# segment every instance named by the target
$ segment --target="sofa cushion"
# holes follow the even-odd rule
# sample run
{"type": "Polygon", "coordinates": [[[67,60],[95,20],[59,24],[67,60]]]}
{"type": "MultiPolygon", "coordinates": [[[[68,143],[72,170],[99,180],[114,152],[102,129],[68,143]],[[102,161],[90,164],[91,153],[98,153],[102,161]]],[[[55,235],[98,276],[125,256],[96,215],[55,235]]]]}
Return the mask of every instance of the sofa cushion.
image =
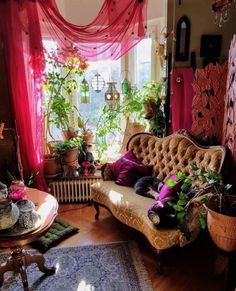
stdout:
{"type": "Polygon", "coordinates": [[[180,188],[183,182],[183,180],[177,178],[176,175],[173,175],[168,178],[167,179],[160,191],[159,195],[158,200],[161,200],[171,196],[177,194],[177,192],[180,188]],[[169,180],[174,181],[175,185],[171,186],[168,185],[168,181],[171,181],[169,180]]]}
{"type": "Polygon", "coordinates": [[[132,150],[129,150],[121,157],[117,160],[111,164],[109,164],[109,168],[113,174],[115,178],[117,178],[125,161],[126,160],[132,161],[136,163],[140,163],[140,161],[134,155],[132,150]]]}
{"type": "Polygon", "coordinates": [[[139,179],[135,184],[134,186],[134,190],[136,194],[152,198],[156,199],[159,194],[160,190],[163,185],[163,182],[160,180],[154,177],[150,176],[146,176],[139,178],[139,179]]]}
{"type": "Polygon", "coordinates": [[[141,164],[139,164],[133,161],[127,159],[123,157],[121,160],[122,160],[122,165],[121,163],[120,171],[116,180],[116,184],[126,186],[133,187],[134,185],[140,177],[150,175],[152,172],[152,166],[148,166],[141,164]]]}
{"type": "Polygon", "coordinates": [[[130,187],[126,187],[115,184],[114,181],[101,181],[92,185],[92,197],[93,201],[97,202],[107,207],[116,218],[127,225],[134,228],[139,231],[143,233],[148,239],[153,247],[160,250],[169,248],[178,245],[184,245],[187,243],[186,239],[179,229],[175,228],[168,228],[156,227],[148,217],[147,210],[149,206],[153,203],[153,199],[145,197],[139,195],[135,195],[134,189],[130,187]]]}

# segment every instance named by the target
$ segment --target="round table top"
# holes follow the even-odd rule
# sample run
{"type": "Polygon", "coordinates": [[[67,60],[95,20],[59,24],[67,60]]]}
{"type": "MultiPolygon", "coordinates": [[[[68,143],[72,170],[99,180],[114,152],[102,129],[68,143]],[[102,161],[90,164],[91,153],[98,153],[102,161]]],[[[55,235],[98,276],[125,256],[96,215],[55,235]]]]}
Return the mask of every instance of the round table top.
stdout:
{"type": "Polygon", "coordinates": [[[0,247],[5,248],[23,246],[31,242],[36,240],[46,233],[49,228],[53,222],[56,216],[57,216],[58,204],[57,200],[50,194],[33,188],[26,188],[27,195],[25,199],[31,200],[35,205],[35,209],[40,218],[41,222],[39,227],[32,231],[25,234],[21,234],[12,236],[0,232],[0,247]]]}

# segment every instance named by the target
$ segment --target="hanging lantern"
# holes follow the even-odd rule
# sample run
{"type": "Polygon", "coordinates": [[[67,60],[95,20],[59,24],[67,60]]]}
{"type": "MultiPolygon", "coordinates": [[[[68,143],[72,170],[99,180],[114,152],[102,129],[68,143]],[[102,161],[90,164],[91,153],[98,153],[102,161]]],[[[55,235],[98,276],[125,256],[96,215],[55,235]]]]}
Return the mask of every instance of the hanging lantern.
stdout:
{"type": "Polygon", "coordinates": [[[131,82],[125,77],[121,83],[121,90],[122,94],[128,94],[126,93],[130,92],[131,86],[131,82]]]}
{"type": "Polygon", "coordinates": [[[98,93],[102,91],[105,85],[105,81],[104,80],[99,73],[98,74],[97,72],[91,81],[92,88],[98,93]]]}
{"type": "Polygon", "coordinates": [[[81,102],[82,103],[86,104],[90,103],[89,87],[89,84],[85,78],[86,77],[84,77],[80,85],[81,102]]]}
{"type": "Polygon", "coordinates": [[[108,88],[105,94],[105,101],[106,101],[108,105],[111,110],[114,109],[116,102],[120,99],[120,95],[115,86],[116,82],[107,82],[108,86],[108,88]]]}

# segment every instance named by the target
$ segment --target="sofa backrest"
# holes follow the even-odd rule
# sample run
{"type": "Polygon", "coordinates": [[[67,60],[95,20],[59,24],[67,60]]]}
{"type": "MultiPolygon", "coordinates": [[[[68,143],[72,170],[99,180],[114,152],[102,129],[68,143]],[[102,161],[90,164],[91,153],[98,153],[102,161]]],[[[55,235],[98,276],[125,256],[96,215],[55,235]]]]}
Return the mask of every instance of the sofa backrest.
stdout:
{"type": "Polygon", "coordinates": [[[191,171],[190,167],[190,163],[195,163],[198,167],[202,167],[208,170],[212,170],[220,172],[222,167],[226,152],[224,146],[214,146],[208,147],[199,145],[192,139],[188,133],[184,131],[183,133],[176,133],[163,138],[159,138],[148,133],[139,133],[131,137],[127,144],[127,150],[132,149],[136,157],[141,160],[143,164],[149,165],[153,165],[153,176],[154,176],[164,181],[168,176],[175,174],[179,171],[182,171],[185,175],[189,175],[191,171]]]}

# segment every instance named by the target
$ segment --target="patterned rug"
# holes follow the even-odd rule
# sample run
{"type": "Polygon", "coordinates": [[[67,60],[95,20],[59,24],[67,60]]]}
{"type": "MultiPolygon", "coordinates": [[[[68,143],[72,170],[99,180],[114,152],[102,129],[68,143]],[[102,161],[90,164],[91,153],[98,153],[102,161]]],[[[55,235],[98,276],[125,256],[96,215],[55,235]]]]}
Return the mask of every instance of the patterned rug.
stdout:
{"type": "MultiPolygon", "coordinates": [[[[91,245],[75,247],[61,248],[52,248],[44,254],[46,261],[46,266],[56,266],[57,272],[53,275],[47,276],[39,271],[35,264],[27,268],[28,279],[30,290],[47,291],[140,291],[138,290],[147,291],[152,290],[151,283],[142,261],[141,256],[134,242],[120,242],[114,243],[98,245],[91,245]]],[[[23,290],[22,284],[18,274],[15,278],[13,273],[9,272],[4,275],[4,283],[0,290],[19,291],[23,290]]],[[[0,255],[0,264],[6,260],[7,255],[0,255]]],[[[34,253],[37,251],[29,251],[29,253],[34,253]]]]}

